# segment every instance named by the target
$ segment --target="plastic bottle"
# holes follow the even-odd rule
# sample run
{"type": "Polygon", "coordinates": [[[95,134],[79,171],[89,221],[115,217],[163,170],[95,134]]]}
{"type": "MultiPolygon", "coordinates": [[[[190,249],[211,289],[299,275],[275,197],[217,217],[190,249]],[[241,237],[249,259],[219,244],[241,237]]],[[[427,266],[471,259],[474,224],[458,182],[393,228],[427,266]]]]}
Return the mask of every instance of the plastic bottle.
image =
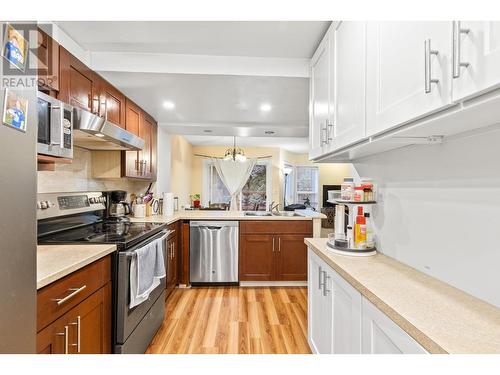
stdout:
{"type": "Polygon", "coordinates": [[[352,226],[348,225],[347,228],[347,244],[348,248],[354,248],[354,243],[353,230],[352,226]]]}
{"type": "Polygon", "coordinates": [[[374,233],[372,223],[370,216],[370,213],[365,213],[364,216],[365,216],[366,226],[366,248],[374,248],[375,246],[374,233]]]}
{"type": "Polygon", "coordinates": [[[363,214],[363,207],[359,206],[358,208],[358,212],[356,218],[354,232],[354,239],[355,247],[357,248],[361,248],[366,241],[366,220],[363,214]],[[364,227],[362,232],[361,226],[365,226],[364,227]]]}

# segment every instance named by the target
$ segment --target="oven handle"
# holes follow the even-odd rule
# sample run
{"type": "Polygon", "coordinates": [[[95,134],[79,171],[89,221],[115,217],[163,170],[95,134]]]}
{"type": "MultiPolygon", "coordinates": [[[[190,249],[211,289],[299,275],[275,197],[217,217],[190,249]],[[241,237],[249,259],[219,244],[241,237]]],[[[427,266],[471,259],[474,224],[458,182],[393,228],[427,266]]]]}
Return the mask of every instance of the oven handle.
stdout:
{"type": "MultiPolygon", "coordinates": [[[[149,240],[147,240],[147,243],[149,243],[153,241],[160,240],[162,241],[168,237],[174,231],[170,230],[162,230],[158,235],[157,233],[157,237],[153,237],[149,240]]],[[[127,251],[124,253],[122,254],[125,254],[127,258],[130,258],[136,255],[135,250],[139,248],[144,246],[144,245],[136,247],[132,250],[127,251]]]]}

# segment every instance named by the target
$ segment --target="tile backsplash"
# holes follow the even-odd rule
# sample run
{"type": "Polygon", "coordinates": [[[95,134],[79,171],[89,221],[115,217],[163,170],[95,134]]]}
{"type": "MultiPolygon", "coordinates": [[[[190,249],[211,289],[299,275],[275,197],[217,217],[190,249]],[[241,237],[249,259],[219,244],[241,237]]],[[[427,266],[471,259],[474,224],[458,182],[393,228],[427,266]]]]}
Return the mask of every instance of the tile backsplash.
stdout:
{"type": "Polygon", "coordinates": [[[90,151],[75,147],[74,150],[73,164],[57,164],[55,171],[38,171],[37,191],[40,193],[57,192],[97,191],[114,190],[124,190],[130,193],[136,193],[145,192],[149,184],[148,182],[136,181],[124,178],[114,180],[94,179],[91,176],[91,153],[90,151]]]}

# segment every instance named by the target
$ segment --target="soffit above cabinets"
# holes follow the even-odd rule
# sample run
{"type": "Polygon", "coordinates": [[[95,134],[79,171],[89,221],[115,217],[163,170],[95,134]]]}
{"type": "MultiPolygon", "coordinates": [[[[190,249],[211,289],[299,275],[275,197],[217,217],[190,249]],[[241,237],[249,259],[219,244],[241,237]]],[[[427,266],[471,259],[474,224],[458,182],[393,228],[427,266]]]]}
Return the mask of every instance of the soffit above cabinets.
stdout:
{"type": "Polygon", "coordinates": [[[310,58],[331,22],[325,21],[152,21],[104,22],[70,21],[57,23],[66,33],[85,49],[95,52],[127,52],[202,55],[292,58],[310,58]]]}

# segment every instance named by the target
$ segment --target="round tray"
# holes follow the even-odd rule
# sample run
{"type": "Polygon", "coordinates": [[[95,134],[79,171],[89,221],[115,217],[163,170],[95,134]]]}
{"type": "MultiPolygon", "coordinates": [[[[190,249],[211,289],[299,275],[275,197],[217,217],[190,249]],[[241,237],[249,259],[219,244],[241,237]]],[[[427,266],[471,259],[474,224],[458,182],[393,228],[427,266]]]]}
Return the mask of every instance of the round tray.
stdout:
{"type": "Polygon", "coordinates": [[[358,249],[344,248],[336,246],[327,241],[327,245],[328,249],[329,250],[337,254],[349,256],[361,257],[365,256],[372,256],[378,253],[375,247],[374,248],[364,249],[358,249]]]}

